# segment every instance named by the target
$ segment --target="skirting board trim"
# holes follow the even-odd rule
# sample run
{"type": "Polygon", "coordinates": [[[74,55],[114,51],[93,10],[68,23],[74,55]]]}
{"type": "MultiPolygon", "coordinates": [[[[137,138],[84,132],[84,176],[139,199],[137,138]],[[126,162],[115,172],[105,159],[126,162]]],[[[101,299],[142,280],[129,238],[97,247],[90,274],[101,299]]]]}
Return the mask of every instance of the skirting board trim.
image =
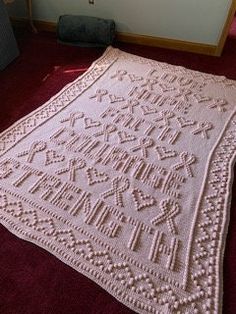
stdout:
{"type": "Polygon", "coordinates": [[[215,56],[216,54],[216,50],[217,46],[199,43],[196,43],[178,40],[165,38],[156,37],[143,35],[132,34],[128,33],[118,32],[117,35],[117,40],[123,42],[138,44],[142,45],[158,47],[176,50],[178,50],[203,54],[215,56]]]}
{"type": "MultiPolygon", "coordinates": [[[[217,45],[210,45],[201,43],[197,43],[172,39],[156,37],[143,35],[134,34],[121,32],[117,32],[116,39],[121,42],[131,43],[149,46],[159,47],[164,48],[183,51],[192,52],[200,54],[210,55],[214,56],[219,55],[217,49],[217,45]]],[[[34,20],[34,24],[39,31],[43,31],[56,32],[56,22],[43,21],[39,20],[34,20]]],[[[11,20],[14,26],[26,24],[28,20],[25,18],[21,18],[11,17],[11,20]]]]}

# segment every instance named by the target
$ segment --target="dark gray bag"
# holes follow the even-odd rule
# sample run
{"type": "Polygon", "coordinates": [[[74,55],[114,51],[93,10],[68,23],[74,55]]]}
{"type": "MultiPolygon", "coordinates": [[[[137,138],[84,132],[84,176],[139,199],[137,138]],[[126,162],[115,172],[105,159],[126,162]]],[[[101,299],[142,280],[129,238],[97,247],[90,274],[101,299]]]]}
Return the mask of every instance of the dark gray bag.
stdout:
{"type": "Polygon", "coordinates": [[[83,47],[105,47],[111,45],[114,39],[115,35],[115,22],[112,20],[103,19],[94,17],[83,16],[73,15],[63,15],[59,17],[57,28],[57,34],[59,42],[75,45],[83,47]]]}

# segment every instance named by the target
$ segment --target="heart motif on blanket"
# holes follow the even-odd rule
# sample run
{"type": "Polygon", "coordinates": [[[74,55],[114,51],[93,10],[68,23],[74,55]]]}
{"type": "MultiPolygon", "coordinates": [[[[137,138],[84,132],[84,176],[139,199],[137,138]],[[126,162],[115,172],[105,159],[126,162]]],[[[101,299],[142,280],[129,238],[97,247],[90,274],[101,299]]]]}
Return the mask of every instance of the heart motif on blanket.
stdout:
{"type": "Polygon", "coordinates": [[[0,197],[0,209],[2,209],[9,213],[10,213],[15,217],[20,217],[23,211],[23,207],[21,202],[19,201],[13,202],[9,202],[5,194],[1,194],[0,197]]]}
{"type": "Polygon", "coordinates": [[[158,160],[163,160],[167,158],[171,158],[177,156],[177,152],[173,150],[169,149],[164,148],[166,147],[160,146],[156,146],[156,149],[155,147],[158,156],[158,160]]]}
{"type": "Polygon", "coordinates": [[[55,228],[53,222],[53,220],[49,218],[50,219],[39,219],[36,225],[37,232],[38,231],[43,231],[43,233],[47,235],[50,235],[54,232],[55,228]]]}
{"type": "Polygon", "coordinates": [[[44,119],[48,117],[49,116],[48,111],[44,110],[39,111],[36,115],[36,118],[39,119],[44,119]]]}
{"type": "Polygon", "coordinates": [[[92,246],[90,241],[88,239],[84,239],[80,240],[77,239],[75,245],[75,253],[78,255],[85,256],[91,254],[94,250],[92,246]]]}
{"type": "Polygon", "coordinates": [[[47,150],[46,152],[46,156],[45,165],[50,165],[48,164],[56,163],[64,161],[65,157],[65,156],[55,153],[57,152],[53,150],[47,150]]]}
{"type": "Polygon", "coordinates": [[[57,105],[52,103],[50,106],[49,104],[48,111],[51,113],[57,112],[57,105]]]}
{"type": "Polygon", "coordinates": [[[121,143],[122,143],[134,141],[136,140],[136,137],[135,136],[124,131],[119,131],[117,132],[120,142],[121,143]]]}
{"type": "Polygon", "coordinates": [[[156,113],[158,111],[154,108],[146,105],[145,106],[141,106],[141,108],[143,112],[144,115],[147,115],[156,113]]]}
{"type": "Polygon", "coordinates": [[[132,195],[134,200],[136,210],[139,211],[145,208],[150,207],[154,205],[155,205],[156,201],[154,197],[150,195],[146,194],[143,193],[140,189],[136,188],[132,191],[132,195]]]}
{"type": "Polygon", "coordinates": [[[69,247],[74,247],[76,241],[75,237],[73,233],[70,229],[66,230],[60,230],[56,231],[54,235],[56,240],[60,243],[64,243],[65,244],[69,247]]]}
{"type": "Polygon", "coordinates": [[[136,74],[131,74],[127,75],[129,76],[131,82],[139,81],[143,80],[143,77],[135,75],[136,74]]]}
{"type": "Polygon", "coordinates": [[[190,120],[186,119],[183,117],[177,117],[177,121],[180,127],[182,128],[188,126],[194,125],[196,122],[194,120],[190,120]]]}
{"type": "Polygon", "coordinates": [[[35,118],[31,117],[32,118],[27,119],[23,124],[29,127],[32,127],[36,125],[37,121],[35,118]]]}
{"type": "Polygon", "coordinates": [[[18,202],[11,202],[7,204],[6,209],[7,212],[12,214],[14,217],[18,217],[22,215],[23,211],[23,207],[21,202],[20,201],[18,202]]]}
{"type": "Polygon", "coordinates": [[[91,167],[87,169],[86,172],[88,180],[88,184],[91,185],[93,185],[99,183],[106,182],[109,178],[107,174],[103,172],[98,172],[96,168],[91,167]]]}
{"type": "Polygon", "coordinates": [[[124,98],[120,96],[115,96],[117,95],[110,94],[109,96],[111,104],[112,103],[124,101],[124,98]]]}
{"type": "MultiPolygon", "coordinates": [[[[27,126],[23,124],[19,126],[17,126],[14,130],[14,134],[17,135],[24,135],[26,132],[27,126]]],[[[33,124],[32,126],[34,126],[33,124]]]]}
{"type": "Polygon", "coordinates": [[[0,151],[2,151],[6,148],[6,144],[13,143],[14,143],[16,139],[16,135],[14,130],[2,138],[2,140],[0,142],[0,151]]]}
{"type": "Polygon", "coordinates": [[[35,210],[24,210],[21,215],[20,218],[20,220],[24,223],[29,226],[32,226],[36,224],[38,220],[38,217],[35,210]]]}
{"type": "Polygon", "coordinates": [[[176,89],[175,87],[167,84],[162,83],[160,84],[159,85],[163,92],[167,92],[172,91],[176,89]]]}
{"type": "Polygon", "coordinates": [[[32,127],[36,125],[37,120],[34,118],[30,118],[28,119],[24,122],[23,123],[24,126],[27,127],[32,127]]]}
{"type": "Polygon", "coordinates": [[[11,143],[15,141],[16,139],[16,135],[14,131],[13,129],[13,131],[9,133],[5,136],[3,140],[5,141],[3,142],[10,143],[11,143]]]}
{"type": "Polygon", "coordinates": [[[210,101],[211,99],[211,97],[202,95],[200,94],[194,94],[194,97],[198,102],[199,103],[207,101],[210,101]]]}
{"type": "Polygon", "coordinates": [[[101,125],[102,124],[98,121],[93,120],[90,118],[84,118],[84,123],[85,129],[91,128],[93,127],[97,127],[101,125]]]}

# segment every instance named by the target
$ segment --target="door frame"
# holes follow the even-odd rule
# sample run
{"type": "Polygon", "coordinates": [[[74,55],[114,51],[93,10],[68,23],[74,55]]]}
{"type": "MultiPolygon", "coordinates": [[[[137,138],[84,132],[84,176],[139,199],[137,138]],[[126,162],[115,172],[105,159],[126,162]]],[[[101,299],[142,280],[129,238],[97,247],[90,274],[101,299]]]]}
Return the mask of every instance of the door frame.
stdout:
{"type": "Polygon", "coordinates": [[[234,16],[236,11],[236,0],[232,0],[232,1],[228,14],[227,18],[222,31],[218,44],[216,48],[215,55],[217,56],[221,56],[226,40],[231,26],[233,21],[234,16]]]}

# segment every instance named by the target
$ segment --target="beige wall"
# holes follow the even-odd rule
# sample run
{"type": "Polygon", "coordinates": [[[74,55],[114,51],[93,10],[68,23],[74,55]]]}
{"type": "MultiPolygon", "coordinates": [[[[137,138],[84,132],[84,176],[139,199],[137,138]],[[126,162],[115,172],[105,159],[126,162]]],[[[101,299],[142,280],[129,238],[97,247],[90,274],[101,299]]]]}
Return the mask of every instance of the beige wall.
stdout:
{"type": "MultiPolygon", "coordinates": [[[[95,5],[89,5],[87,0],[33,0],[33,14],[35,19],[50,21],[57,21],[58,17],[63,14],[75,14],[88,15],[114,19],[117,25],[119,31],[181,40],[216,45],[218,41],[231,4],[232,0],[95,0],[95,5]]],[[[20,17],[26,16],[25,0],[15,0],[14,4],[8,5],[9,9],[10,15],[20,17]]]]}

